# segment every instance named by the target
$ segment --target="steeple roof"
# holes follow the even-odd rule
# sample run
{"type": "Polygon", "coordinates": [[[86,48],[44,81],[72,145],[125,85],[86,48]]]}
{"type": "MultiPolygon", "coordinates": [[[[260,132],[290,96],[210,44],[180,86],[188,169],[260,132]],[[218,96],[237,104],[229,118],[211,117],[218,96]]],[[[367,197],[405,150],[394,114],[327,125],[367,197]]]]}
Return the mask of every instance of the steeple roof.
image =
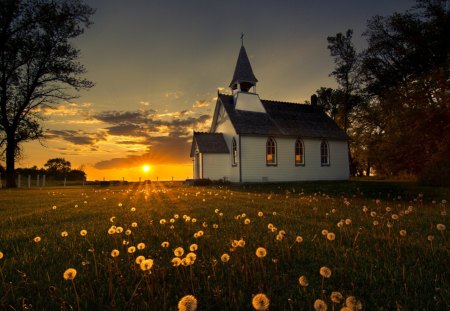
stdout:
{"type": "Polygon", "coordinates": [[[232,80],[230,84],[230,88],[238,83],[246,82],[250,83],[254,86],[258,81],[254,74],[248,57],[244,46],[242,45],[240,50],[235,69],[234,74],[232,80]]]}

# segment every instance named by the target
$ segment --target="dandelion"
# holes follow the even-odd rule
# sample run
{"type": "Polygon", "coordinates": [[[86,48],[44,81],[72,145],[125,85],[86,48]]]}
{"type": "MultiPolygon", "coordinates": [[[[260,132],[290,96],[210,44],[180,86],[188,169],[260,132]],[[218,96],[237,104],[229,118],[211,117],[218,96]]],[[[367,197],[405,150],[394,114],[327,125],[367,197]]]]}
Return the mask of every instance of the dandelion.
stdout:
{"type": "Polygon", "coordinates": [[[131,212],[135,212],[136,210],[135,206],[134,208],[133,206],[130,210],[131,212]]]}
{"type": "Polygon", "coordinates": [[[146,271],[152,268],[153,264],[153,260],[151,259],[147,259],[145,260],[140,263],[140,267],[142,271],[146,271]]]}
{"type": "Polygon", "coordinates": [[[297,244],[298,243],[302,243],[303,242],[303,238],[301,236],[297,236],[295,240],[297,244]]]}
{"type": "Polygon", "coordinates": [[[112,227],[108,229],[108,234],[112,235],[116,233],[116,229],[112,227]]]}
{"type": "Polygon", "coordinates": [[[120,226],[116,228],[116,233],[120,234],[121,233],[122,233],[124,229],[122,228],[124,227],[120,227],[120,226]]]}
{"type": "Polygon", "coordinates": [[[131,247],[128,247],[127,251],[129,251],[127,252],[131,254],[135,253],[136,249],[136,247],[134,246],[129,246],[131,247]]]}
{"type": "Polygon", "coordinates": [[[168,248],[170,244],[168,241],[165,241],[161,243],[161,246],[164,248],[168,248]]]}
{"type": "Polygon", "coordinates": [[[181,247],[177,247],[174,251],[174,255],[177,257],[179,257],[183,256],[184,252],[184,249],[181,247]]]}
{"type": "Polygon", "coordinates": [[[41,241],[41,237],[37,236],[32,240],[36,243],[39,243],[41,241]]]}
{"type": "Polygon", "coordinates": [[[388,221],[386,225],[388,228],[392,228],[393,225],[389,222],[388,221]]]}
{"type": "Polygon", "coordinates": [[[186,257],[186,259],[187,257],[189,261],[193,263],[196,259],[196,257],[197,257],[195,253],[191,252],[187,254],[186,257]]]}
{"type": "Polygon", "coordinates": [[[325,311],[327,310],[327,306],[325,302],[323,300],[319,299],[317,299],[314,303],[314,309],[317,311],[325,311]]]}
{"type": "Polygon", "coordinates": [[[342,228],[344,225],[344,221],[342,220],[338,222],[337,225],[338,228],[342,228]]]}
{"type": "Polygon", "coordinates": [[[271,229],[275,226],[273,224],[269,223],[267,226],[268,229],[271,230],[273,230],[271,229]]]}
{"type": "Polygon", "coordinates": [[[255,310],[263,310],[261,311],[268,310],[268,309],[270,305],[270,301],[268,297],[264,294],[263,293],[259,293],[254,296],[252,300],[252,305],[255,310]]]}
{"type": "Polygon", "coordinates": [[[114,216],[110,218],[110,222],[114,223],[116,218],[115,216],[114,216]]]}
{"type": "Polygon", "coordinates": [[[127,229],[125,232],[125,234],[128,236],[132,234],[130,233],[132,233],[130,229],[127,229]]]}
{"type": "Polygon", "coordinates": [[[202,237],[204,235],[204,231],[201,230],[197,232],[198,237],[202,237]]]}
{"type": "Polygon", "coordinates": [[[298,280],[300,285],[304,287],[307,287],[309,284],[308,280],[306,276],[300,276],[298,280]]]}
{"type": "Polygon", "coordinates": [[[351,309],[352,310],[362,310],[362,303],[355,298],[357,297],[352,296],[348,296],[350,297],[347,297],[345,302],[345,306],[351,309]]]}
{"type": "Polygon", "coordinates": [[[335,234],[333,232],[329,232],[326,237],[327,237],[328,240],[331,241],[335,240],[335,234]]]}
{"type": "Polygon", "coordinates": [[[68,232],[67,231],[63,231],[62,233],[61,231],[61,237],[67,237],[68,236],[68,232]]]}
{"type": "Polygon", "coordinates": [[[196,218],[192,218],[191,221],[192,223],[196,223],[197,221],[197,219],[196,218]]]}
{"type": "Polygon", "coordinates": [[[87,230],[84,230],[84,229],[80,231],[80,235],[82,236],[86,236],[87,234],[87,230]]]}
{"type": "Polygon", "coordinates": [[[3,252],[0,251],[0,260],[3,259],[4,255],[3,252]]]}
{"type": "Polygon", "coordinates": [[[193,252],[197,250],[198,249],[198,245],[196,244],[191,244],[189,248],[191,252],[193,252]]]}
{"type": "Polygon", "coordinates": [[[138,226],[137,222],[134,222],[130,225],[134,228],[138,227],[138,226]]]}
{"type": "Polygon", "coordinates": [[[75,276],[76,278],[77,271],[73,268],[69,268],[64,272],[63,276],[65,280],[69,280],[70,281],[74,280],[75,276]]]}
{"type": "Polygon", "coordinates": [[[320,268],[320,275],[325,278],[330,278],[332,273],[332,272],[328,267],[324,266],[320,268]]]}
{"type": "Polygon", "coordinates": [[[256,250],[256,256],[259,258],[264,258],[267,254],[267,250],[263,247],[258,247],[256,250]]]}
{"type": "Polygon", "coordinates": [[[434,240],[434,236],[432,235],[428,235],[427,238],[428,241],[431,242],[434,240]]]}
{"type": "Polygon", "coordinates": [[[228,262],[230,258],[229,254],[225,253],[221,256],[221,261],[224,263],[228,262]]]}
{"type": "Polygon", "coordinates": [[[216,229],[218,229],[219,225],[218,227],[218,224],[213,224],[213,228],[216,229]]]}
{"type": "Polygon", "coordinates": [[[178,310],[181,311],[195,311],[197,308],[197,299],[192,295],[186,295],[179,301],[178,306],[178,310]]]}
{"type": "Polygon", "coordinates": [[[376,217],[376,215],[377,215],[375,211],[372,211],[370,214],[371,217],[376,217]]]}
{"type": "Polygon", "coordinates": [[[333,292],[332,292],[330,297],[332,302],[338,304],[340,303],[343,298],[343,295],[339,292],[335,291],[333,292]]]}
{"type": "Polygon", "coordinates": [[[171,261],[171,262],[174,267],[178,267],[181,263],[181,259],[177,257],[174,257],[171,261]]]}
{"type": "Polygon", "coordinates": [[[237,240],[233,240],[231,244],[233,248],[234,248],[238,247],[239,243],[239,241],[237,240]]]}
{"type": "Polygon", "coordinates": [[[350,218],[346,218],[348,219],[345,219],[345,224],[347,225],[351,225],[352,221],[350,218]]]}
{"type": "Polygon", "coordinates": [[[369,209],[365,206],[363,206],[363,209],[362,209],[365,214],[368,210],[369,209]]]}
{"type": "Polygon", "coordinates": [[[402,229],[403,230],[400,230],[399,234],[400,232],[400,236],[405,237],[407,234],[406,230],[402,229]]]}
{"type": "Polygon", "coordinates": [[[249,223],[250,225],[251,220],[248,218],[247,217],[244,221],[244,224],[248,225],[249,223]]]}
{"type": "Polygon", "coordinates": [[[238,246],[242,248],[245,246],[245,240],[241,239],[238,241],[238,246]]]}
{"type": "Polygon", "coordinates": [[[259,211],[261,212],[258,212],[258,216],[261,217],[263,217],[263,212],[259,211]]]}
{"type": "Polygon", "coordinates": [[[277,234],[276,236],[276,240],[278,241],[282,241],[283,237],[285,237],[281,234],[277,234]]]}
{"type": "Polygon", "coordinates": [[[447,227],[443,224],[437,224],[436,226],[437,230],[442,231],[444,231],[446,228],[447,227]]]}
{"type": "Polygon", "coordinates": [[[54,210],[58,209],[57,208],[57,206],[55,205],[51,208],[54,210]]]}
{"type": "Polygon", "coordinates": [[[136,264],[140,265],[145,259],[145,257],[141,255],[139,256],[135,259],[136,264]]]}
{"type": "Polygon", "coordinates": [[[396,214],[392,214],[391,217],[393,220],[398,220],[399,216],[396,214]]]}
{"type": "Polygon", "coordinates": [[[161,226],[162,225],[166,224],[166,220],[165,219],[161,219],[160,222],[161,226]]]}
{"type": "Polygon", "coordinates": [[[328,234],[328,230],[324,229],[321,231],[321,233],[324,237],[325,236],[328,234]]]}
{"type": "Polygon", "coordinates": [[[392,211],[391,207],[386,207],[385,211],[386,209],[386,212],[391,212],[392,211]]]}
{"type": "Polygon", "coordinates": [[[114,248],[111,252],[111,256],[114,258],[118,256],[119,256],[120,253],[119,250],[115,249],[114,248]]]}
{"type": "Polygon", "coordinates": [[[182,258],[181,261],[181,265],[186,266],[188,266],[192,264],[191,260],[189,259],[191,258],[186,257],[184,258],[182,258]]]}

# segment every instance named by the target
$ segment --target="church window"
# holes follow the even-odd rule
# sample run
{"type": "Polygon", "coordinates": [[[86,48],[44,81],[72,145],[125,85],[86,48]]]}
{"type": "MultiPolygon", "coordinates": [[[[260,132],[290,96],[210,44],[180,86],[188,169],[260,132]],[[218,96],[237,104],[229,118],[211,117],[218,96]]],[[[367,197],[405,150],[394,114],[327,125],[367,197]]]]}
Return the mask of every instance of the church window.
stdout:
{"type": "Polygon", "coordinates": [[[269,165],[275,165],[277,164],[276,160],[276,142],[274,138],[270,137],[267,139],[266,146],[266,164],[269,165]]]}
{"type": "Polygon", "coordinates": [[[235,166],[236,166],[238,161],[237,158],[238,157],[237,150],[237,146],[235,138],[233,138],[232,141],[232,165],[235,166]]]}
{"type": "Polygon", "coordinates": [[[297,139],[295,143],[295,165],[303,165],[305,164],[304,159],[304,145],[302,140],[301,139],[297,139]]]}
{"type": "Polygon", "coordinates": [[[320,147],[321,165],[324,166],[328,166],[329,164],[329,149],[328,142],[324,140],[321,143],[320,147]]]}

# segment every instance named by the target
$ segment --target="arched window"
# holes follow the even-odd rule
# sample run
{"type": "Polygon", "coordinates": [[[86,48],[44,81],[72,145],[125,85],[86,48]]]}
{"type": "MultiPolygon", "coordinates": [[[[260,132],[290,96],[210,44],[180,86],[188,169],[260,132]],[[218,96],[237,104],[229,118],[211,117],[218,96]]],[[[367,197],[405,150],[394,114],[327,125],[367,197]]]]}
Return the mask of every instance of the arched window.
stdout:
{"type": "Polygon", "coordinates": [[[320,148],[321,164],[322,166],[326,166],[329,165],[329,149],[328,142],[324,140],[321,143],[320,148]]]}
{"type": "Polygon", "coordinates": [[[276,160],[276,142],[274,138],[270,137],[267,139],[266,146],[266,164],[269,165],[275,165],[277,164],[276,160]]]}
{"type": "Polygon", "coordinates": [[[301,139],[297,139],[295,143],[295,165],[303,165],[305,164],[304,159],[304,145],[302,140],[301,139]]]}
{"type": "Polygon", "coordinates": [[[235,138],[233,138],[232,141],[232,165],[235,166],[237,165],[238,157],[237,150],[237,146],[235,138]]]}

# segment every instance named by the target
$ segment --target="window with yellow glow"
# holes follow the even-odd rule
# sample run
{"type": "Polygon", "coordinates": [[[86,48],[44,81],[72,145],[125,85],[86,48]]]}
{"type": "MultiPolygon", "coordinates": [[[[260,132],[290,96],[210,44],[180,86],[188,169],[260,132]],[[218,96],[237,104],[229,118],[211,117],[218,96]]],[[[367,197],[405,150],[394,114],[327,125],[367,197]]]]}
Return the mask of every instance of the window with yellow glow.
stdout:
{"type": "Polygon", "coordinates": [[[304,165],[304,145],[302,140],[301,139],[297,139],[295,143],[295,165],[304,165]]]}
{"type": "Polygon", "coordinates": [[[269,137],[266,143],[266,164],[269,165],[276,165],[276,142],[274,138],[270,137],[269,137]]]}

